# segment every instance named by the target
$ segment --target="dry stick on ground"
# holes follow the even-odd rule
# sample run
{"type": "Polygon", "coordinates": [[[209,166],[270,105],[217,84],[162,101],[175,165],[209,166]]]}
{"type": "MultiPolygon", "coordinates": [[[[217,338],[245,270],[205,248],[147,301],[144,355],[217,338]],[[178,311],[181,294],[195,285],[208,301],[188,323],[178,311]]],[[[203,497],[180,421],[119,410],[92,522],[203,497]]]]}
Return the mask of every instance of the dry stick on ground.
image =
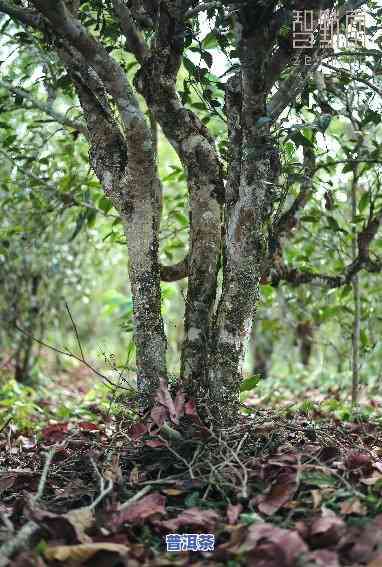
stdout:
{"type": "MultiPolygon", "coordinates": [[[[38,530],[39,526],[35,521],[31,520],[24,525],[13,538],[4,544],[0,549],[0,567],[6,567],[9,563],[9,559],[15,552],[20,551],[26,547],[32,537],[38,530]]],[[[46,458],[40,480],[36,495],[32,499],[32,503],[35,505],[42,496],[44,491],[50,465],[58,447],[52,447],[46,454],[46,458]]]]}
{"type": "MultiPolygon", "coordinates": [[[[0,567],[6,567],[9,563],[11,556],[27,547],[32,537],[36,534],[40,527],[35,521],[31,520],[26,523],[13,538],[4,544],[0,549],[0,567]]],[[[32,505],[37,503],[43,494],[51,462],[58,448],[64,446],[66,441],[53,447],[47,452],[44,466],[36,495],[31,500],[32,505]]],[[[93,460],[91,459],[92,464],[99,480],[100,488],[100,493],[96,499],[89,506],[85,508],[91,511],[112,491],[113,483],[110,479],[106,486],[103,478],[93,460]]]]}
{"type": "Polygon", "coordinates": [[[192,468],[192,464],[190,463],[171,447],[169,443],[165,438],[158,434],[158,438],[165,444],[167,448],[171,453],[185,464],[188,469],[190,476],[191,479],[195,479],[195,476],[192,468]]]}
{"type": "Polygon", "coordinates": [[[118,508],[118,512],[120,512],[124,510],[130,506],[132,504],[138,500],[151,490],[153,481],[150,481],[151,484],[147,485],[126,501],[118,508]]]}
{"type": "MultiPolygon", "coordinates": [[[[222,442],[225,446],[232,455],[233,459],[235,459],[243,471],[243,475],[241,479],[242,485],[242,489],[241,493],[243,498],[248,498],[248,491],[247,487],[248,479],[248,472],[246,467],[241,461],[238,456],[243,443],[249,434],[245,434],[241,441],[239,443],[235,451],[231,448],[227,442],[220,436],[220,439],[217,438],[215,434],[211,430],[211,435],[221,444],[222,442]]],[[[231,462],[232,458],[228,460],[228,464],[231,462]]]]}
{"type": "Polygon", "coordinates": [[[106,495],[110,493],[113,487],[113,482],[110,478],[106,486],[105,485],[105,481],[103,477],[99,471],[95,461],[91,458],[90,460],[99,482],[100,488],[100,493],[96,499],[92,503],[92,504],[87,507],[90,510],[94,510],[97,505],[104,499],[106,495]]]}

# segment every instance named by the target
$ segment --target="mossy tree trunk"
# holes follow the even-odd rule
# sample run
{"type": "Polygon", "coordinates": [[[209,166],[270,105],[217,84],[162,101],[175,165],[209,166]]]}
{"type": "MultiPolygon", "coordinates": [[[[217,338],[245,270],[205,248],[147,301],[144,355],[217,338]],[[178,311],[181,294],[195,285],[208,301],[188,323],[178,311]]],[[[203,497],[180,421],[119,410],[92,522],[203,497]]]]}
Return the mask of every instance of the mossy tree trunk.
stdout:
{"type": "MultiPolygon", "coordinates": [[[[81,11],[80,2],[30,0],[28,8],[8,0],[0,0],[0,9],[35,33],[53,50],[75,87],[83,112],[83,123],[79,131],[86,137],[90,148],[90,162],[105,192],[119,213],[126,234],[134,314],[140,404],[142,410],[153,404],[160,378],[166,378],[166,340],[161,313],[160,282],[188,278],[180,381],[190,396],[207,402],[214,418],[223,426],[235,422],[239,408],[239,389],[243,359],[259,295],[259,283],[265,273],[276,282],[283,278],[296,282],[319,279],[318,275],[275,269],[276,258],[280,257],[281,241],[293,227],[298,210],[303,207],[310,193],[310,183],[302,182],[300,194],[289,209],[274,223],[274,204],[279,199],[278,180],[281,170],[280,153],[273,126],[280,115],[302,90],[320,62],[320,49],[309,51],[312,63],[308,71],[302,61],[291,71],[291,59],[295,55],[289,41],[279,42],[281,28],[293,18],[290,6],[285,3],[242,0],[205,3],[194,0],[162,0],[158,2],[113,0],[104,7],[114,26],[125,39],[124,49],[134,57],[139,66],[132,85],[127,73],[105,45],[111,27],[105,26],[96,34],[81,11]],[[229,146],[228,161],[224,162],[216,147],[213,136],[199,116],[182,102],[177,81],[185,52],[199,23],[199,13],[207,9],[218,10],[222,35],[232,28],[238,63],[225,86],[225,116],[229,146]],[[156,166],[156,142],[144,105],[178,155],[186,173],[189,197],[189,252],[177,266],[160,266],[158,252],[161,211],[161,185],[156,166]],[[218,270],[223,276],[222,290],[218,290],[218,270]],[[282,75],[288,67],[289,73],[285,80],[282,75]]],[[[349,0],[341,9],[344,13],[361,2],[349,0]]],[[[324,7],[331,8],[336,2],[328,0],[324,7]]],[[[343,279],[337,278],[333,285],[341,285],[343,279]]]]}

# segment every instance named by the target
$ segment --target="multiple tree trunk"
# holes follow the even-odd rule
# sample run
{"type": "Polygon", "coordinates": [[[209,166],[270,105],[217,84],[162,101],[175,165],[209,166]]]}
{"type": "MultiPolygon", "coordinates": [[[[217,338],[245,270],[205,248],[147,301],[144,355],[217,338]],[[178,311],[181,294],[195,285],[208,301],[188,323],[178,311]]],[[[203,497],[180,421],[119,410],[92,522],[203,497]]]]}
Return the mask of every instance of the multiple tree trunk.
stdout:
{"type": "MultiPolygon", "coordinates": [[[[275,228],[270,226],[281,168],[279,149],[271,125],[307,83],[306,67],[298,64],[285,81],[279,79],[293,56],[290,50],[279,46],[277,36],[284,12],[277,9],[277,3],[239,2],[230,15],[234,20],[240,68],[227,82],[225,109],[228,124],[229,160],[226,170],[209,131],[197,116],[181,103],[176,83],[182,60],[187,29],[204,5],[192,0],[163,0],[158,3],[112,0],[113,15],[126,39],[126,49],[133,53],[140,65],[132,87],[121,66],[80,22],[77,3],[46,0],[32,0],[28,9],[0,0],[0,9],[25,25],[47,34],[75,86],[83,111],[85,122],[81,129],[89,141],[91,164],[105,192],[120,214],[128,243],[129,273],[133,297],[139,392],[142,410],[151,404],[160,379],[166,377],[166,341],[161,313],[160,279],[169,280],[187,276],[188,282],[180,378],[186,391],[198,400],[207,399],[211,414],[222,424],[232,423],[237,416],[241,367],[259,293],[259,282],[264,272],[270,272],[282,237],[291,229],[296,213],[305,202],[308,186],[275,228]],[[158,241],[161,212],[161,185],[156,166],[156,150],[150,127],[137,94],[142,95],[152,115],[177,153],[187,174],[190,217],[189,254],[177,267],[161,267],[158,258],[158,241]],[[217,276],[220,269],[224,275],[222,289],[218,291],[217,276]],[[151,41],[146,41],[143,30],[151,29],[151,41]]],[[[320,60],[317,49],[313,54],[312,72],[320,60]]],[[[221,8],[234,3],[221,1],[221,8]]]]}

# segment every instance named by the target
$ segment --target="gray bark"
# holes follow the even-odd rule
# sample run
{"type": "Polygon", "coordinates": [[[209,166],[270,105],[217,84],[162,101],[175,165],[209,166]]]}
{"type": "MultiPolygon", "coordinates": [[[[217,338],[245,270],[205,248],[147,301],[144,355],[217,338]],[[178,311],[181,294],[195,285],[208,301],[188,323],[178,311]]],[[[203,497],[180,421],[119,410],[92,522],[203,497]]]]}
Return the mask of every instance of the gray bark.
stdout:
{"type": "Polygon", "coordinates": [[[267,251],[267,222],[270,217],[274,196],[273,185],[279,173],[279,162],[278,151],[271,137],[269,125],[260,119],[266,117],[266,78],[269,61],[269,39],[258,30],[249,31],[242,21],[238,23],[239,31],[239,51],[241,62],[241,76],[234,78],[227,90],[227,115],[231,116],[229,133],[230,145],[239,149],[233,151],[228,185],[229,193],[226,210],[224,252],[223,288],[215,319],[209,363],[209,392],[211,409],[220,422],[230,424],[238,410],[239,389],[246,342],[249,335],[259,293],[259,283],[267,251]]]}
{"type": "MultiPolygon", "coordinates": [[[[81,130],[89,139],[91,163],[105,191],[120,214],[128,243],[129,269],[133,299],[139,388],[142,408],[151,404],[160,378],[166,376],[165,354],[166,342],[161,315],[160,278],[171,281],[188,276],[181,372],[184,388],[195,398],[207,395],[213,417],[222,425],[232,423],[237,417],[242,363],[259,293],[259,281],[267,269],[273,284],[283,279],[295,283],[307,282],[335,287],[350,282],[362,267],[377,272],[382,266],[369,258],[369,246],[382,221],[382,211],[377,212],[357,238],[358,253],[342,275],[334,276],[298,271],[282,265],[276,274],[269,269],[281,258],[281,241],[294,226],[297,214],[311,196],[315,157],[306,153],[304,162],[308,176],[291,208],[272,225],[274,204],[278,197],[276,187],[280,169],[279,149],[270,126],[305,86],[308,76],[306,65],[298,65],[285,81],[279,79],[293,56],[276,42],[284,13],[260,2],[238,2],[229,17],[235,18],[240,69],[227,83],[225,113],[228,121],[229,155],[228,171],[224,173],[211,133],[198,117],[180,102],[176,82],[182,59],[188,20],[214,3],[195,3],[188,0],[132,1],[111,0],[115,16],[126,39],[126,49],[134,54],[140,66],[132,88],[122,67],[77,19],[77,1],[71,14],[64,1],[32,0],[35,11],[0,0],[0,8],[24,24],[44,31],[48,25],[58,52],[74,81],[87,123],[81,130]],[[158,237],[161,212],[161,188],[156,166],[156,143],[134,91],[144,96],[153,123],[157,122],[179,156],[187,175],[190,226],[189,249],[183,261],[174,266],[160,266],[158,260],[158,237]],[[223,275],[221,295],[216,309],[217,277],[220,267],[223,275]],[[145,41],[145,30],[150,30],[150,41],[145,41]]],[[[318,48],[309,53],[315,60],[309,71],[314,71],[323,56],[318,48]]],[[[358,7],[365,0],[350,0],[341,10],[358,7]]]]}
{"type": "Polygon", "coordinates": [[[59,53],[70,73],[76,86],[85,115],[91,146],[91,162],[106,194],[120,213],[128,244],[129,274],[132,290],[138,373],[137,380],[141,410],[151,405],[161,377],[166,378],[166,364],[165,359],[166,341],[161,313],[160,284],[160,271],[158,257],[158,240],[160,217],[160,200],[161,188],[156,169],[156,158],[150,128],[123,71],[119,65],[67,10],[63,2],[59,2],[54,5],[43,0],[35,0],[35,4],[50,22],[56,34],[66,40],[68,45],[60,48],[59,53]],[[106,93],[112,96],[119,112],[122,128],[119,127],[108,102],[106,93]]]}
{"type": "Polygon", "coordinates": [[[178,154],[186,172],[189,195],[190,236],[188,262],[188,287],[185,314],[185,337],[182,349],[181,364],[181,377],[183,386],[190,395],[197,395],[200,390],[205,391],[207,377],[208,357],[207,347],[210,333],[211,315],[215,299],[217,276],[221,247],[221,206],[224,200],[223,176],[212,136],[197,116],[181,104],[176,87],[176,80],[181,61],[184,39],[185,26],[182,11],[173,7],[171,2],[163,2],[158,25],[159,32],[152,50],[152,58],[144,64],[135,81],[135,85],[145,98],[148,105],[167,138],[178,154]]]}

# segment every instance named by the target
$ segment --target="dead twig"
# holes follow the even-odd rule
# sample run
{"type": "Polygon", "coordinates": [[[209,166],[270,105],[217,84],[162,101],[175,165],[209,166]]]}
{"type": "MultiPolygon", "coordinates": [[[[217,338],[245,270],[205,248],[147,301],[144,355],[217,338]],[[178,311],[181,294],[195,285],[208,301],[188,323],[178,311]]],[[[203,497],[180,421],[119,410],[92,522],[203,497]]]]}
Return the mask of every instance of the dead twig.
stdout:
{"type": "MultiPolygon", "coordinates": [[[[28,546],[30,540],[39,529],[39,525],[34,521],[30,520],[21,528],[17,534],[0,548],[0,567],[6,567],[9,563],[10,557],[15,553],[24,549],[28,546]]],[[[42,496],[44,491],[48,475],[49,468],[53,458],[57,450],[57,446],[56,446],[49,449],[47,453],[37,492],[31,499],[31,504],[35,505],[42,496]]]]}
{"type": "Polygon", "coordinates": [[[36,495],[32,498],[32,502],[35,503],[40,500],[43,494],[45,487],[47,479],[49,468],[55,454],[57,450],[57,447],[51,447],[46,454],[46,458],[43,469],[40,479],[36,495]]]}
{"type": "Polygon", "coordinates": [[[60,349],[54,346],[48,344],[34,336],[15,324],[15,328],[25,336],[29,337],[36,341],[39,344],[57,353],[74,359],[82,363],[88,368],[95,374],[107,382],[111,386],[115,389],[117,388],[125,390],[131,392],[135,392],[134,388],[130,387],[126,387],[119,384],[116,384],[110,380],[107,376],[100,372],[84,359],[68,350],[69,351],[65,351],[60,349]]]}
{"type": "Polygon", "coordinates": [[[152,487],[150,483],[144,487],[129,499],[126,501],[119,507],[118,512],[120,512],[124,510],[130,506],[130,505],[138,500],[151,490],[152,487]]]}
{"type": "Polygon", "coordinates": [[[113,482],[110,478],[105,486],[105,480],[99,471],[97,466],[94,460],[90,458],[91,463],[95,472],[99,482],[100,492],[99,496],[86,508],[89,510],[94,510],[99,503],[110,493],[113,487],[113,482]]]}

